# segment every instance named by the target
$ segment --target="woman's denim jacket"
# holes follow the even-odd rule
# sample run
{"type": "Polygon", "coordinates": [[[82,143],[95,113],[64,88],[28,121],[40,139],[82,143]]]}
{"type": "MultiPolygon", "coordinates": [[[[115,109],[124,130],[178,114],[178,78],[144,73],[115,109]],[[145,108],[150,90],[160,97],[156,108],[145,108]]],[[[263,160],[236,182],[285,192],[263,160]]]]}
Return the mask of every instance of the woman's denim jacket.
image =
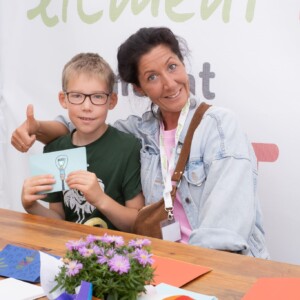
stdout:
{"type": "MultiPolygon", "coordinates": [[[[234,114],[226,109],[212,106],[208,109],[194,134],[189,159],[186,165],[178,190],[184,209],[192,229],[189,244],[210,248],[235,252],[262,258],[270,258],[265,243],[261,211],[257,191],[257,161],[252,147],[240,127],[234,114]]],[[[142,188],[147,204],[160,200],[163,193],[163,183],[160,163],[159,146],[159,120],[153,116],[152,112],[145,112],[142,117],[130,116],[125,120],[118,121],[113,125],[120,130],[134,134],[142,142],[141,157],[141,174],[142,188]]],[[[196,108],[200,104],[194,97],[191,101],[189,113],[180,137],[176,152],[178,158],[189,124],[196,108]]]]}

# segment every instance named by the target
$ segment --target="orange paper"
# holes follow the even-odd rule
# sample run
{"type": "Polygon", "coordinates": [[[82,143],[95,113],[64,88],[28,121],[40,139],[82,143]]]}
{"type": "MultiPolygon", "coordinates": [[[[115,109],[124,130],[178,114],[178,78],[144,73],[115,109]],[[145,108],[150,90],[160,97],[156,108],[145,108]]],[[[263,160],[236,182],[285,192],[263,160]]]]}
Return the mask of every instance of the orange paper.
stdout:
{"type": "Polygon", "coordinates": [[[160,283],[164,283],[169,284],[176,287],[180,287],[192,280],[212,270],[211,268],[206,267],[168,258],[153,255],[154,262],[152,266],[155,270],[154,285],[158,285],[160,283]]]}
{"type": "Polygon", "coordinates": [[[293,299],[300,299],[300,278],[261,278],[256,281],[252,287],[248,292],[241,300],[263,300],[270,299],[274,300],[293,299]]]}

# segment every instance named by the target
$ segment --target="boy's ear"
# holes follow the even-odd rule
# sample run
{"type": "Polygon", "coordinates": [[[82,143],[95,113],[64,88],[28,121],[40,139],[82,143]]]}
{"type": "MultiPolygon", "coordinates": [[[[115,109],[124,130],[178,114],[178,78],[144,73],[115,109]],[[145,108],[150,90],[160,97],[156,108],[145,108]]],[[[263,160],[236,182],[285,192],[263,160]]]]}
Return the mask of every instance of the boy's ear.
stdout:
{"type": "Polygon", "coordinates": [[[109,110],[112,110],[116,105],[118,101],[118,95],[116,93],[112,92],[110,96],[109,103],[109,107],[108,105],[109,110]]]}
{"type": "Polygon", "coordinates": [[[60,103],[63,108],[67,109],[67,106],[66,101],[67,101],[65,93],[61,91],[61,93],[60,91],[58,95],[59,101],[60,103]]]}

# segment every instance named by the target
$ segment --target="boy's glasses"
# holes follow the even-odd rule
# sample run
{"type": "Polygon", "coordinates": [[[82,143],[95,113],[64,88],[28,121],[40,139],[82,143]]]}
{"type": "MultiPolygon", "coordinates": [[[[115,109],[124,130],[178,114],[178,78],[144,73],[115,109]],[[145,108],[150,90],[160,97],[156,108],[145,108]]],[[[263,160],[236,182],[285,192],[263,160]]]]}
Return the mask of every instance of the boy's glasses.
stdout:
{"type": "Polygon", "coordinates": [[[110,95],[109,93],[100,92],[102,93],[87,94],[75,92],[65,92],[66,95],[68,100],[71,104],[79,105],[83,103],[86,99],[88,97],[93,105],[102,105],[106,104],[107,100],[110,95]]]}

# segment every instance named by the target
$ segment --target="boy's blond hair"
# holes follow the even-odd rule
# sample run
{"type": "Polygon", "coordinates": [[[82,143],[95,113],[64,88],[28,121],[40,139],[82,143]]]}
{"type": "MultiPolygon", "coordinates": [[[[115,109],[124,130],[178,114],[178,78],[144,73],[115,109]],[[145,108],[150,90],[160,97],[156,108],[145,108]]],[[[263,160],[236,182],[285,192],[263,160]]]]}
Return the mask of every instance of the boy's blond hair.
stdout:
{"type": "Polygon", "coordinates": [[[115,81],[115,75],[110,66],[101,56],[95,53],[79,53],[72,58],[69,62],[65,64],[62,74],[62,87],[63,91],[67,91],[68,82],[71,76],[77,76],[81,74],[94,75],[99,76],[99,80],[103,80],[107,83],[108,93],[112,93],[115,81]]]}

